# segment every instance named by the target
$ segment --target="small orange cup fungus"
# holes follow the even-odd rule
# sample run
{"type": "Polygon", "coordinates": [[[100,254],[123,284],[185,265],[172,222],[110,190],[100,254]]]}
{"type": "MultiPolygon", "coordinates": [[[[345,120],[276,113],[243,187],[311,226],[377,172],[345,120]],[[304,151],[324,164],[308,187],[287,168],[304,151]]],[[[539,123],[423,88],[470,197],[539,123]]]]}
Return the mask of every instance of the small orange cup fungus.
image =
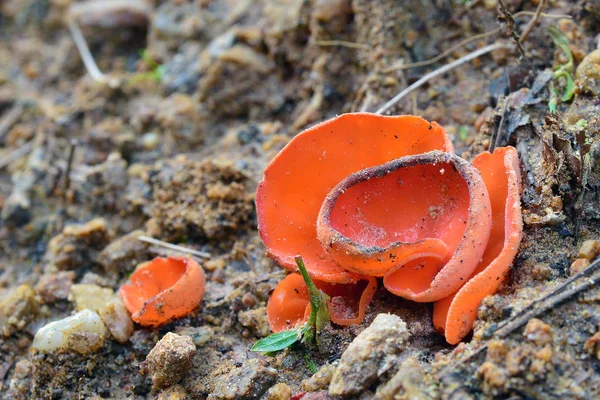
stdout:
{"type": "Polygon", "coordinates": [[[174,319],[186,315],[198,307],[202,300],[205,287],[205,278],[203,270],[195,260],[187,257],[158,257],[149,262],[141,264],[131,276],[129,282],[123,285],[119,291],[126,307],[132,315],[132,319],[141,325],[154,327],[162,325],[174,319]]]}
{"type": "Polygon", "coordinates": [[[417,116],[382,116],[364,113],[343,115],[315,126],[298,135],[273,159],[264,171],[264,180],[258,184],[256,197],[259,231],[270,257],[291,272],[297,269],[294,258],[299,253],[303,258],[307,269],[312,278],[332,283],[345,283],[357,281],[357,275],[346,270],[337,264],[320,244],[316,234],[316,223],[320,208],[328,193],[343,179],[349,175],[366,168],[376,166],[406,155],[425,153],[434,150],[453,152],[451,141],[443,129],[437,123],[430,123],[417,116]]]}
{"type": "Polygon", "coordinates": [[[486,152],[479,155],[473,160],[473,165],[480,171],[490,195],[493,219],[490,237],[486,250],[472,276],[456,293],[435,303],[433,321],[437,330],[444,334],[449,344],[457,344],[470,331],[477,315],[477,310],[480,303],[485,297],[494,293],[503,281],[514,258],[517,253],[522,237],[522,221],[520,203],[520,178],[517,153],[515,149],[510,147],[496,149],[493,154],[486,152]]]}
{"type": "MultiPolygon", "coordinates": [[[[271,330],[277,332],[294,328],[307,321],[311,311],[309,295],[306,285],[301,275],[297,273],[292,273],[282,280],[275,288],[269,300],[267,307],[267,314],[271,330]]],[[[374,277],[361,277],[357,283],[349,284],[331,284],[313,279],[315,286],[329,296],[328,305],[331,321],[339,325],[349,325],[359,323],[364,319],[366,311],[377,289],[378,284],[374,277]]]]}
{"type": "MultiPolygon", "coordinates": [[[[275,158],[266,169],[264,179],[258,186],[256,198],[260,235],[267,248],[268,255],[288,270],[295,270],[294,256],[300,253],[315,284],[327,293],[335,291],[344,304],[353,304],[352,318],[343,319],[330,310],[332,321],[339,324],[360,323],[376,289],[376,277],[383,277],[384,286],[396,295],[418,302],[435,302],[434,323],[450,343],[457,343],[471,330],[480,300],[496,290],[516,254],[522,235],[519,190],[520,178],[516,151],[509,147],[479,155],[472,164],[453,154],[453,147],[445,131],[438,125],[414,116],[389,117],[363,113],[343,115],[298,134],[275,158]]],[[[278,285],[269,300],[268,312],[271,328],[276,331],[293,327],[307,318],[308,293],[300,276],[292,273],[278,285]]]]}
{"type": "Polygon", "coordinates": [[[441,299],[456,291],[472,273],[486,248],[492,219],[489,197],[482,178],[472,165],[452,153],[433,152],[404,157],[382,165],[361,171],[346,178],[328,195],[322,206],[317,225],[317,235],[323,246],[340,265],[354,272],[384,277],[384,286],[394,294],[414,301],[429,302],[441,299]]]}

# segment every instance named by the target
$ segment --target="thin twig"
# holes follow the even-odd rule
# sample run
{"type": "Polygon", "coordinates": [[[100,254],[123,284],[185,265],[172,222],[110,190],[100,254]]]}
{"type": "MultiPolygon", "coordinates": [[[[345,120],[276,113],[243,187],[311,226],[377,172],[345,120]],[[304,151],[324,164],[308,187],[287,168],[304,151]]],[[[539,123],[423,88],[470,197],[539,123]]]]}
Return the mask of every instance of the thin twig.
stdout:
{"type": "Polygon", "coordinates": [[[512,14],[508,10],[503,0],[498,0],[499,9],[505,21],[507,26],[508,26],[509,32],[514,40],[520,55],[524,56],[525,52],[521,42],[519,34],[515,31],[515,20],[512,14]]]}
{"type": "Polygon", "coordinates": [[[338,46],[345,47],[362,50],[369,50],[371,46],[364,44],[352,42],[341,40],[322,40],[320,41],[315,41],[315,44],[326,47],[333,46],[338,46]]]}
{"type": "Polygon", "coordinates": [[[75,150],[77,145],[77,141],[74,139],[72,139],[70,145],[65,176],[65,181],[63,189],[63,192],[66,194],[70,186],[70,177],[72,166],[75,150]]]}
{"type": "Polygon", "coordinates": [[[23,112],[24,108],[21,103],[18,103],[12,107],[0,120],[0,142],[2,142],[6,134],[19,119],[23,112]]]}
{"type": "Polygon", "coordinates": [[[78,25],[72,17],[67,17],[67,23],[73,38],[75,44],[80,54],[82,60],[88,72],[93,79],[100,82],[107,82],[107,76],[101,72],[94,59],[91,53],[83,35],[78,25]]]}
{"type": "Polygon", "coordinates": [[[0,170],[1,170],[15,161],[26,155],[33,149],[33,144],[34,138],[19,148],[9,153],[4,156],[0,157],[0,170]]]}
{"type": "Polygon", "coordinates": [[[420,67],[429,65],[434,63],[442,59],[450,54],[456,50],[462,47],[475,40],[485,38],[494,34],[500,31],[500,28],[490,31],[486,32],[469,37],[465,39],[441,53],[435,57],[430,59],[413,63],[405,64],[398,64],[391,66],[387,68],[382,71],[383,73],[387,73],[399,70],[420,67]]]}
{"type": "Polygon", "coordinates": [[[209,259],[211,258],[211,254],[206,252],[199,251],[185,247],[168,243],[163,241],[146,236],[138,236],[138,240],[173,250],[188,254],[194,255],[202,258],[209,259]]]}
{"type": "Polygon", "coordinates": [[[468,54],[427,74],[417,81],[402,91],[376,111],[375,114],[381,114],[393,106],[408,94],[433,78],[474,59],[498,49],[511,47],[504,43],[495,43],[482,48],[468,54]]]}
{"type": "MultiPolygon", "coordinates": [[[[476,40],[485,38],[499,32],[501,28],[496,29],[471,36],[465,39],[453,46],[436,56],[430,59],[422,61],[406,64],[398,63],[387,68],[382,71],[383,73],[387,73],[400,70],[425,66],[432,64],[446,57],[456,50],[476,40]]],[[[546,18],[565,18],[572,19],[571,15],[559,14],[554,14],[540,13],[539,16],[546,18]]],[[[527,16],[536,15],[536,13],[527,11],[522,11],[514,14],[512,17],[516,19],[523,16],[527,16]]]]}
{"type": "Polygon", "coordinates": [[[526,41],[529,35],[537,23],[539,19],[546,2],[546,0],[540,0],[537,8],[535,13],[533,17],[523,31],[520,37],[520,42],[522,43],[526,41]]]}

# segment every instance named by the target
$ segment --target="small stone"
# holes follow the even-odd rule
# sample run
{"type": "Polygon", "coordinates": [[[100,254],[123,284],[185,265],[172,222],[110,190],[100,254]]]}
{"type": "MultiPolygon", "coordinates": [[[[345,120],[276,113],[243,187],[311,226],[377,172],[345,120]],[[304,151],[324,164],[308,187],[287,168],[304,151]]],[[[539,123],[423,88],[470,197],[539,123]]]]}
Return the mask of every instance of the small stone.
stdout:
{"type": "Polygon", "coordinates": [[[241,325],[247,328],[252,329],[257,336],[262,337],[266,337],[270,332],[266,310],[266,306],[250,310],[242,311],[238,313],[238,319],[241,325]]]}
{"type": "Polygon", "coordinates": [[[582,258],[578,258],[571,264],[570,269],[570,275],[573,276],[577,274],[582,271],[590,265],[590,261],[588,259],[582,258]]]}
{"type": "Polygon", "coordinates": [[[185,374],[191,368],[193,358],[196,353],[196,348],[191,338],[186,336],[179,335],[169,332],[162,338],[150,352],[146,359],[146,364],[149,372],[152,377],[153,390],[156,390],[176,384],[185,374]]]}
{"type": "Polygon", "coordinates": [[[105,304],[99,312],[100,317],[114,338],[119,342],[123,344],[127,342],[133,333],[134,326],[129,313],[120,297],[116,296],[111,300],[105,304]]]}
{"type": "Polygon", "coordinates": [[[379,314],[370,326],[358,335],[342,355],[338,366],[333,376],[329,391],[330,396],[344,396],[358,394],[375,382],[378,377],[398,362],[399,355],[405,349],[409,335],[406,325],[399,316],[389,314],[379,314]]]}
{"type": "Polygon", "coordinates": [[[274,382],[277,376],[277,372],[270,368],[265,367],[259,359],[249,359],[242,364],[242,366],[233,369],[226,374],[218,377],[215,380],[212,393],[208,396],[208,400],[248,400],[260,398],[269,388],[274,382]]]}
{"type": "Polygon", "coordinates": [[[33,341],[32,347],[37,350],[43,352],[53,352],[61,350],[70,350],[82,354],[88,354],[98,350],[102,347],[105,339],[108,333],[99,315],[93,311],[87,309],[64,319],[52,322],[41,328],[36,334],[33,341]]]}
{"type": "Polygon", "coordinates": [[[158,395],[157,400],[184,400],[188,398],[185,389],[180,385],[174,385],[164,390],[158,395]]]}
{"type": "Polygon", "coordinates": [[[524,372],[528,368],[530,364],[531,348],[524,346],[518,346],[509,351],[506,357],[506,369],[510,375],[514,376],[524,372]]]}
{"type": "Polygon", "coordinates": [[[0,303],[0,333],[5,336],[10,336],[16,332],[22,330],[37,314],[39,310],[39,303],[35,296],[34,292],[29,285],[21,285],[16,288],[6,297],[0,303]]]}
{"type": "Polygon", "coordinates": [[[336,367],[330,364],[325,364],[312,376],[306,379],[301,382],[301,390],[309,392],[313,392],[321,390],[326,389],[330,383],[336,368],[336,367]]]}
{"type": "Polygon", "coordinates": [[[76,284],[71,286],[70,300],[75,302],[77,311],[81,311],[85,309],[88,309],[98,313],[111,301],[113,300],[115,296],[113,290],[108,288],[104,288],[93,284],[76,284]]]}
{"type": "Polygon", "coordinates": [[[270,388],[267,392],[265,396],[265,400],[289,400],[292,395],[292,390],[290,386],[285,383],[278,383],[270,388]]]}
{"type": "Polygon", "coordinates": [[[584,345],[584,349],[590,354],[595,356],[596,358],[600,360],[600,332],[596,332],[594,335],[587,339],[584,345]]]}
{"type": "Polygon", "coordinates": [[[136,230],[111,242],[109,245],[102,249],[98,255],[98,262],[103,266],[105,271],[110,272],[117,272],[123,274],[133,271],[138,264],[151,258],[148,249],[148,245],[140,240],[139,237],[146,234],[143,230],[136,230]]]}
{"type": "Polygon", "coordinates": [[[43,303],[50,304],[67,299],[71,290],[71,286],[75,278],[75,273],[72,271],[62,271],[57,273],[42,275],[38,283],[35,288],[35,290],[40,297],[43,303]]]}
{"type": "Polygon", "coordinates": [[[423,400],[428,400],[432,398],[425,390],[424,373],[418,360],[414,357],[410,355],[401,365],[397,372],[386,384],[379,387],[373,400],[394,400],[398,394],[403,393],[403,398],[423,400]]]}
{"type": "Polygon", "coordinates": [[[487,361],[482,364],[478,372],[483,379],[485,384],[493,388],[499,388],[503,387],[507,379],[502,369],[492,362],[487,361]]]}
{"type": "Polygon", "coordinates": [[[552,342],[553,338],[552,329],[549,325],[540,320],[536,318],[532,318],[525,327],[523,335],[529,340],[532,341],[537,345],[542,346],[552,342]]]}
{"type": "Polygon", "coordinates": [[[214,329],[209,326],[203,326],[201,327],[177,327],[175,332],[179,335],[189,336],[197,347],[202,347],[212,339],[214,335],[214,329]]]}
{"type": "Polygon", "coordinates": [[[110,235],[106,221],[102,218],[96,218],[85,224],[80,224],[68,225],[64,228],[62,233],[52,238],[48,245],[48,253],[50,265],[60,270],[73,270],[92,265],[96,257],[98,252],[108,244],[110,240],[110,235]]]}
{"type": "Polygon", "coordinates": [[[589,53],[581,62],[576,69],[575,78],[575,84],[579,93],[583,93],[595,96],[600,96],[600,48],[589,53]]]}
{"type": "Polygon", "coordinates": [[[578,258],[583,258],[592,261],[600,254],[600,241],[596,240],[586,240],[581,246],[578,252],[578,258]]]}

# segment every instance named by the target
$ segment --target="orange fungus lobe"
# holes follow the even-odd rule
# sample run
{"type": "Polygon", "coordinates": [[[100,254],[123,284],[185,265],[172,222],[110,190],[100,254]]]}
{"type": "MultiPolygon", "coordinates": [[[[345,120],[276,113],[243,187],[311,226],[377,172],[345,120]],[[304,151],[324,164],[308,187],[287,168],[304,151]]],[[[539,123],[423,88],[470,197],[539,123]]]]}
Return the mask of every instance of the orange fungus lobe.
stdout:
{"type": "Polygon", "coordinates": [[[382,116],[364,113],[344,114],[315,126],[297,135],[271,162],[265,170],[264,179],[258,186],[256,200],[260,234],[271,258],[287,269],[295,271],[294,255],[301,254],[311,278],[333,283],[347,283],[358,280],[357,274],[347,271],[336,263],[318,241],[316,231],[316,223],[320,208],[328,193],[341,181],[349,175],[366,168],[373,167],[404,156],[423,153],[435,150],[453,152],[452,145],[445,131],[437,124],[415,116],[382,116]]]}
{"type": "Polygon", "coordinates": [[[473,164],[480,172],[486,185],[491,200],[492,214],[492,224],[489,242],[480,262],[468,282],[452,295],[434,304],[434,325],[439,331],[444,333],[448,342],[455,345],[471,330],[477,315],[477,309],[483,298],[496,292],[499,286],[503,281],[516,254],[521,240],[523,230],[520,203],[520,177],[517,152],[513,147],[496,148],[493,154],[486,152],[481,154],[474,159],[473,164]]]}
{"type": "Polygon", "coordinates": [[[185,257],[169,257],[165,258],[157,257],[151,261],[140,265],[131,276],[128,283],[124,284],[119,291],[126,307],[132,315],[134,321],[145,326],[157,326],[162,325],[176,318],[184,316],[198,307],[203,297],[205,286],[205,279],[203,270],[195,260],[185,257]]]}
{"type": "MultiPolygon", "coordinates": [[[[294,272],[282,280],[276,287],[270,297],[267,306],[267,314],[271,330],[277,332],[295,328],[308,320],[311,310],[308,291],[301,275],[294,272]]],[[[330,297],[328,304],[331,321],[339,325],[347,325],[360,323],[364,319],[367,308],[377,289],[377,280],[372,277],[360,276],[356,283],[346,284],[334,284],[313,280],[316,286],[330,297]]]]}
{"type": "Polygon", "coordinates": [[[341,266],[354,272],[384,277],[384,284],[389,291],[402,297],[416,301],[427,302],[438,300],[450,294],[460,287],[473,271],[486,247],[491,221],[490,201],[481,176],[469,163],[450,153],[430,152],[425,154],[409,156],[350,175],[334,188],[323,203],[317,225],[317,233],[322,245],[341,266]]]}

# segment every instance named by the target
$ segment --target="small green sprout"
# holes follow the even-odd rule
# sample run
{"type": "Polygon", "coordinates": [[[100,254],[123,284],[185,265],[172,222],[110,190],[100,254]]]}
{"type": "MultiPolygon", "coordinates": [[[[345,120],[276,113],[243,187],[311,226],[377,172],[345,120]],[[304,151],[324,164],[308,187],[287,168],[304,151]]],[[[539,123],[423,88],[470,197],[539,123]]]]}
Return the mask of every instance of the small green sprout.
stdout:
{"type": "Polygon", "coordinates": [[[574,62],[572,53],[570,49],[568,40],[562,31],[555,26],[551,26],[547,29],[549,34],[556,46],[560,47],[567,56],[568,60],[566,64],[561,65],[553,72],[553,80],[550,82],[551,98],[548,106],[551,113],[556,113],[556,108],[559,100],[562,102],[570,101],[574,94],[575,87],[573,78],[574,68],[574,62]],[[556,86],[561,78],[564,79],[564,90],[562,95],[556,86]]]}
{"type": "Polygon", "coordinates": [[[165,70],[164,65],[159,64],[149,53],[146,48],[140,51],[140,55],[141,59],[145,62],[148,68],[148,72],[143,72],[137,73],[130,78],[129,84],[132,85],[144,80],[153,80],[157,82],[161,82],[163,78],[165,70]]]}
{"type": "Polygon", "coordinates": [[[307,286],[311,307],[311,312],[308,321],[300,327],[294,329],[278,332],[260,340],[252,346],[251,351],[267,353],[279,351],[284,349],[300,341],[304,343],[311,342],[315,340],[319,341],[319,334],[324,327],[329,323],[330,319],[329,310],[327,304],[329,297],[315,286],[307,271],[301,256],[296,256],[295,261],[307,286]]]}
{"type": "Polygon", "coordinates": [[[307,365],[310,371],[314,374],[318,372],[318,368],[316,364],[314,362],[309,356],[309,355],[305,353],[305,358],[304,356],[307,365]]]}

